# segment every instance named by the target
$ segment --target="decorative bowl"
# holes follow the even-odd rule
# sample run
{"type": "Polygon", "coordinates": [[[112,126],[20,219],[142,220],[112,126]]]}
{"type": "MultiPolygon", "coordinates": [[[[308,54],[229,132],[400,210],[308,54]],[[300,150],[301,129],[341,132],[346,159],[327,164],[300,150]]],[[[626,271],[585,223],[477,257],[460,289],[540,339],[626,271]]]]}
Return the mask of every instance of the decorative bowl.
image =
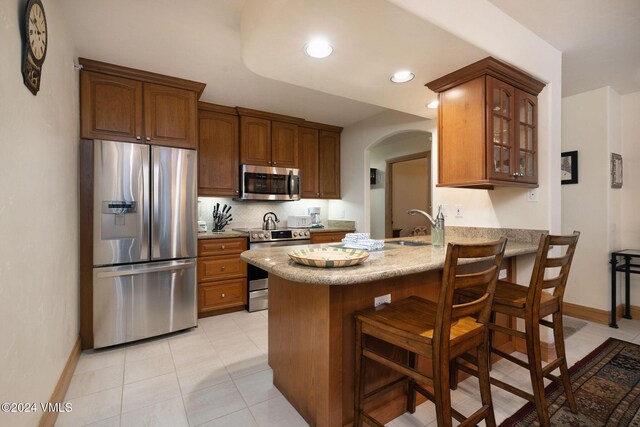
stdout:
{"type": "Polygon", "coordinates": [[[369,257],[369,253],[363,250],[327,247],[313,248],[294,250],[288,253],[289,257],[298,264],[315,267],[325,268],[348,267],[358,264],[365,260],[369,257]]]}

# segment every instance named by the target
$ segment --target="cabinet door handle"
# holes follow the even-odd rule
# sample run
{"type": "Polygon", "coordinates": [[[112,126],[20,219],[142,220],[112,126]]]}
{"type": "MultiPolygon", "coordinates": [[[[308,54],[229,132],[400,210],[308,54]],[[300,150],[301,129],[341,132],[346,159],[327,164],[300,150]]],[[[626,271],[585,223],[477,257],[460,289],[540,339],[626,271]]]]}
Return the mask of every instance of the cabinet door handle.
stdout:
{"type": "Polygon", "coordinates": [[[226,294],[225,296],[225,293],[222,293],[221,296],[221,298],[225,298],[226,294]]]}
{"type": "Polygon", "coordinates": [[[221,266],[221,271],[225,271],[226,267],[227,266],[222,265],[224,266],[221,266]]]}
{"type": "Polygon", "coordinates": [[[224,250],[225,249],[225,245],[221,245],[221,249],[224,250]]]}
{"type": "Polygon", "coordinates": [[[146,141],[151,141],[151,138],[150,137],[146,137],[146,141]]]}
{"type": "Polygon", "coordinates": [[[136,140],[141,140],[141,136],[136,136],[136,140]]]}

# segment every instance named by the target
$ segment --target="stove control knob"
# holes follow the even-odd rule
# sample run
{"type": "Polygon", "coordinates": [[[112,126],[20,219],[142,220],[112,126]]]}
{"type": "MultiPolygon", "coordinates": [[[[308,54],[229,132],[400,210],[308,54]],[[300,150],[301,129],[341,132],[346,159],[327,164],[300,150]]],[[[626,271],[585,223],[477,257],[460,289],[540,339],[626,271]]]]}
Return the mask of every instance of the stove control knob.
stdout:
{"type": "Polygon", "coordinates": [[[304,234],[304,236],[308,237],[310,235],[309,231],[305,231],[304,234]]]}
{"type": "Polygon", "coordinates": [[[258,237],[257,233],[253,233],[251,237],[253,238],[251,239],[257,239],[258,237]]]}
{"type": "Polygon", "coordinates": [[[298,232],[293,231],[295,232],[293,232],[293,237],[297,237],[298,236],[298,232]]]}
{"type": "Polygon", "coordinates": [[[264,239],[265,238],[265,234],[264,233],[260,233],[259,236],[260,239],[264,239]]]}

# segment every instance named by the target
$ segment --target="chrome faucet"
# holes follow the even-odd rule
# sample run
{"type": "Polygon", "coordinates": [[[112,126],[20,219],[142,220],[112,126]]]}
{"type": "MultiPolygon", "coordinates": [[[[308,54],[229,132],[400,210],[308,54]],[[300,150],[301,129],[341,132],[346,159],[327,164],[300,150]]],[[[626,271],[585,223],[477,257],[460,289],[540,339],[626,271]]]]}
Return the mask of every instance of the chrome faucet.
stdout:
{"type": "Polygon", "coordinates": [[[419,214],[427,218],[434,227],[436,226],[436,221],[426,212],[421,210],[415,209],[411,209],[407,211],[407,214],[412,215],[419,214]]]}

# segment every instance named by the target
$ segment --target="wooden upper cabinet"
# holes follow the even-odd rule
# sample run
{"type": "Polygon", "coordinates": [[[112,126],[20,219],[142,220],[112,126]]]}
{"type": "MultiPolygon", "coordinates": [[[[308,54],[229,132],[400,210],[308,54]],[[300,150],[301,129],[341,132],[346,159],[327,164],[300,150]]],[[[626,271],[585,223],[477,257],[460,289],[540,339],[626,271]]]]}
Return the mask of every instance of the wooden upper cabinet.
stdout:
{"type": "Polygon", "coordinates": [[[298,168],[298,152],[297,148],[298,142],[298,127],[296,124],[273,121],[271,123],[271,165],[275,167],[298,168]]]}
{"type": "Polygon", "coordinates": [[[504,62],[489,57],[427,84],[429,88],[439,94],[438,121],[438,162],[439,186],[478,188],[493,188],[497,186],[513,186],[536,187],[538,181],[537,96],[544,87],[544,83],[504,62]]]}
{"type": "Polygon", "coordinates": [[[325,199],[336,198],[340,199],[340,133],[322,130],[319,132],[318,145],[318,186],[320,194],[319,197],[325,199]]]}
{"type": "Polygon", "coordinates": [[[83,68],[81,74],[81,137],[88,139],[109,139],[128,142],[144,142],[181,148],[197,148],[197,101],[205,86],[201,83],[96,61],[79,57],[79,62],[83,68]]]}
{"type": "Polygon", "coordinates": [[[197,148],[197,97],[195,92],[187,90],[155,84],[144,83],[144,92],[145,132],[145,141],[153,144],[184,148],[197,148]]]}
{"type": "Polygon", "coordinates": [[[142,99],[143,93],[142,82],[120,77],[87,71],[81,73],[81,137],[88,139],[115,139],[120,141],[131,142],[141,141],[143,134],[142,99]]]}
{"type": "Polygon", "coordinates": [[[300,126],[298,134],[298,155],[300,171],[301,198],[316,198],[320,195],[318,187],[318,142],[319,130],[300,126]]]}
{"type": "Polygon", "coordinates": [[[259,118],[248,116],[240,116],[240,157],[241,155],[240,163],[245,164],[271,166],[271,121],[267,119],[259,118]]]}
{"type": "Polygon", "coordinates": [[[237,115],[214,112],[199,109],[198,178],[198,194],[202,196],[215,196],[220,197],[227,196],[234,197],[239,194],[239,120],[237,115]]]}
{"type": "MultiPolygon", "coordinates": [[[[334,126],[315,124],[320,127],[299,127],[298,152],[301,181],[301,198],[340,199],[340,128],[334,126]]],[[[313,125],[310,121],[306,123],[313,125]]]]}

